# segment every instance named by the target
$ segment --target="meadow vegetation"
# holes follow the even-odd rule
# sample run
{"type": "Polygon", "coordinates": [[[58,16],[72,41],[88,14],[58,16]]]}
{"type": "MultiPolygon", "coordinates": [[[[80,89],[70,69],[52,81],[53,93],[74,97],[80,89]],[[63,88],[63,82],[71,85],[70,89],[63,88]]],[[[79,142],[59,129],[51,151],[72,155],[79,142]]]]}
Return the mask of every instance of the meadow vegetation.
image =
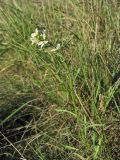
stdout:
{"type": "Polygon", "coordinates": [[[0,2],[0,160],[119,160],[120,156],[120,101],[119,97],[120,95],[120,63],[119,34],[119,17],[120,9],[118,0],[23,0],[5,0],[0,2]],[[51,45],[40,48],[36,45],[31,43],[30,37],[37,27],[38,30],[46,29],[46,36],[51,45]],[[60,48],[54,52],[50,50],[60,42],[60,48]]]}

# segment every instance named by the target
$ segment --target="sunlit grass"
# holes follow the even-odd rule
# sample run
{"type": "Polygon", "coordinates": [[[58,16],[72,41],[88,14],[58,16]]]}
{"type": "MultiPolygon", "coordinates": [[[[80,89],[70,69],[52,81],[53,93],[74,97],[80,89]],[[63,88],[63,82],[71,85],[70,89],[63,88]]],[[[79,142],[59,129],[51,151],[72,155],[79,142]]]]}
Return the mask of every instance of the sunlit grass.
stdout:
{"type": "Polygon", "coordinates": [[[120,56],[119,49],[119,3],[115,0],[110,1],[106,0],[92,0],[88,1],[68,0],[63,1],[57,0],[42,0],[34,1],[30,0],[20,1],[7,0],[0,3],[0,93],[0,145],[0,158],[7,160],[21,159],[34,160],[107,160],[119,159],[119,147],[118,143],[119,139],[119,107],[120,103],[119,96],[119,89],[120,85],[119,72],[120,67],[119,60],[120,56]],[[38,47],[38,43],[32,44],[31,39],[31,35],[37,27],[39,29],[46,28],[46,38],[50,43],[49,47],[38,47]],[[54,48],[56,44],[60,44],[59,49],[54,48]],[[117,79],[113,82],[116,73],[118,74],[117,79]],[[54,49],[54,52],[50,52],[54,49]]]}

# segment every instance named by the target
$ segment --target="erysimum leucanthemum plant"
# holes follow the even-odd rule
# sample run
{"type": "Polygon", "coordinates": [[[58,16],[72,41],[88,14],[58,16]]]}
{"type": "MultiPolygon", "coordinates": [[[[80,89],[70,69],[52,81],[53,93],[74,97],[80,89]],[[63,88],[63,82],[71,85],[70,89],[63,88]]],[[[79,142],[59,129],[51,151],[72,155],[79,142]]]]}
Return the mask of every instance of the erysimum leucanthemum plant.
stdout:
{"type": "MultiPolygon", "coordinates": [[[[38,46],[40,49],[44,49],[46,46],[50,44],[50,43],[46,38],[46,30],[45,29],[41,29],[41,30],[37,28],[36,28],[34,33],[32,33],[30,39],[32,43],[32,46],[34,44],[38,46]]],[[[57,47],[50,50],[52,52],[54,52],[60,49],[60,43],[59,43],[55,46],[57,47]]]]}
{"type": "Polygon", "coordinates": [[[111,81],[112,77],[116,72],[119,61],[119,9],[117,0],[107,1],[109,0],[88,0],[90,1],[66,0],[62,1],[58,0],[41,0],[37,1],[23,0],[5,0],[0,3],[0,84],[0,118],[1,122],[0,135],[0,159],[5,159],[14,160],[12,159],[42,160],[111,160],[119,158],[119,146],[117,142],[119,142],[119,102],[118,95],[120,83],[118,77],[112,85],[111,81]],[[38,29],[45,25],[49,33],[47,34],[45,30],[38,29]],[[59,39],[62,45],[56,43],[59,39]]]}

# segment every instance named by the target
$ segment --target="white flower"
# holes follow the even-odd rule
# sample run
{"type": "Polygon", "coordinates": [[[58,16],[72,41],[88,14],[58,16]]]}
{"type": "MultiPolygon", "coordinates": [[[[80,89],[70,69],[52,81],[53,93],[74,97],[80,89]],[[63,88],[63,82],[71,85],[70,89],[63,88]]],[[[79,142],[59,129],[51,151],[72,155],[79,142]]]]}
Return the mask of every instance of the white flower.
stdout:
{"type": "Polygon", "coordinates": [[[39,40],[35,37],[31,37],[30,39],[32,43],[32,46],[34,44],[38,44],[39,40]]]}
{"type": "Polygon", "coordinates": [[[46,41],[46,34],[45,33],[46,33],[46,30],[45,29],[40,31],[36,27],[35,32],[31,34],[30,40],[31,40],[33,46],[33,44],[37,44],[40,48],[43,48],[43,46],[48,43],[48,41],[46,41]],[[40,41],[40,40],[42,40],[40,41]],[[41,33],[40,32],[41,32],[41,33]],[[42,39],[41,39],[42,38],[42,39]]]}
{"type": "Polygon", "coordinates": [[[33,39],[36,35],[36,33],[32,33],[31,36],[33,39]]]}
{"type": "Polygon", "coordinates": [[[32,45],[35,44],[37,44],[39,41],[38,37],[39,33],[37,28],[36,28],[34,33],[32,33],[30,39],[32,43],[32,45]]]}
{"type": "Polygon", "coordinates": [[[35,32],[35,34],[38,35],[39,33],[38,29],[36,27],[35,32]]]}
{"type": "Polygon", "coordinates": [[[37,45],[41,48],[45,47],[43,46],[45,45],[49,42],[47,41],[40,41],[40,43],[39,41],[37,45]]]}
{"type": "Polygon", "coordinates": [[[61,46],[59,42],[56,46],[56,49],[60,49],[60,45],[61,46]]]}
{"type": "MultiPolygon", "coordinates": [[[[32,43],[32,46],[34,44],[38,46],[40,49],[44,48],[47,43],[47,47],[49,47],[50,44],[49,41],[46,40],[46,30],[44,29],[39,30],[36,28],[34,33],[32,33],[30,39],[32,43]]],[[[52,49],[51,52],[54,52],[60,49],[61,47],[60,43],[58,43],[55,48],[52,49]]]]}
{"type": "Polygon", "coordinates": [[[34,33],[31,34],[32,39],[33,38],[37,37],[39,33],[37,28],[36,28],[34,33]]]}

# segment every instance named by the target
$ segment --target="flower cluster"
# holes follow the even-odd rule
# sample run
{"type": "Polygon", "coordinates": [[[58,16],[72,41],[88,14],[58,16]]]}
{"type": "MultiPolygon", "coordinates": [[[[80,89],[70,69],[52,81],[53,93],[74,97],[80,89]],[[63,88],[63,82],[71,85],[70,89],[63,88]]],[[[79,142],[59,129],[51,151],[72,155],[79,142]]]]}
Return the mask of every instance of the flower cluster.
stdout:
{"type": "Polygon", "coordinates": [[[32,43],[32,44],[36,44],[37,45],[41,48],[43,48],[45,44],[49,43],[48,42],[47,40],[46,42],[46,33],[45,35],[46,31],[45,29],[41,31],[36,28],[34,33],[31,34],[31,38],[30,39],[32,43]]]}
{"type": "MultiPolygon", "coordinates": [[[[41,49],[42,49],[48,44],[50,43],[48,42],[50,41],[46,40],[46,30],[44,29],[42,30],[38,30],[38,28],[36,28],[34,33],[32,33],[30,39],[32,43],[32,45],[36,45],[41,49]]],[[[51,52],[55,52],[56,50],[60,49],[60,44],[58,43],[55,48],[51,49],[51,52]]]]}

